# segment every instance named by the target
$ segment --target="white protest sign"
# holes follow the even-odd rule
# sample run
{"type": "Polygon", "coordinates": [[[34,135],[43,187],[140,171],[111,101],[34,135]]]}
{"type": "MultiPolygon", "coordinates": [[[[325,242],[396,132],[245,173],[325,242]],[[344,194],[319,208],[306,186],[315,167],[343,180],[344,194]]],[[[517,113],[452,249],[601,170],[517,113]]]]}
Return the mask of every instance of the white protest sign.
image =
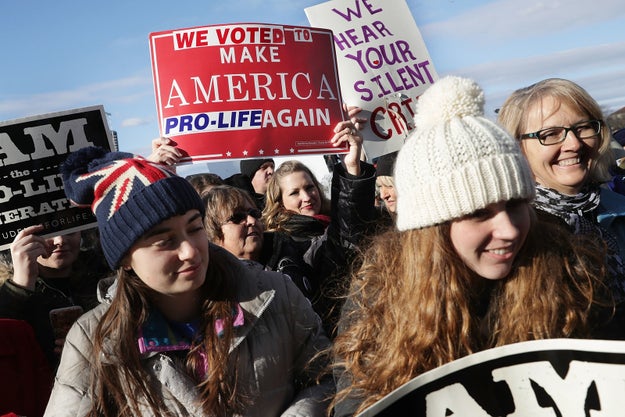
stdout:
{"type": "Polygon", "coordinates": [[[420,375],[395,390],[358,415],[358,417],[386,417],[409,416],[437,417],[456,416],[487,417],[504,416],[513,417],[530,416],[535,417],[576,416],[615,417],[623,415],[623,396],[625,392],[625,341],[566,339],[546,339],[507,345],[479,352],[459,359],[420,375]]]}
{"type": "Polygon", "coordinates": [[[342,95],[346,103],[364,108],[361,115],[368,118],[369,122],[363,133],[365,140],[364,148],[369,159],[398,150],[413,127],[412,122],[417,98],[438,78],[437,74],[419,30],[405,0],[334,0],[304,9],[311,25],[333,30],[342,95]]]}

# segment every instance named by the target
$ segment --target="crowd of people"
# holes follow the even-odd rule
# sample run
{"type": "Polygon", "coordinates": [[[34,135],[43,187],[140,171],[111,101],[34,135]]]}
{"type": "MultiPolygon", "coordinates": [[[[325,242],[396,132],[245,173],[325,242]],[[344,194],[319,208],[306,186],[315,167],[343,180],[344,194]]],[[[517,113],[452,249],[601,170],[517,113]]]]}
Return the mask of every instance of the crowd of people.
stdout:
{"type": "Polygon", "coordinates": [[[555,338],[625,339],[625,196],[613,188],[616,160],[611,150],[615,141],[596,101],[580,86],[568,80],[548,79],[513,92],[501,107],[497,121],[484,117],[484,91],[468,78],[446,76],[427,89],[417,102],[413,132],[398,151],[366,161],[360,129],[364,121],[356,107],[346,109],[346,120],[333,127],[330,143],[348,150],[333,167],[328,195],[310,168],[295,159],[276,166],[273,159],[242,159],[239,173],[225,179],[211,172],[181,178],[174,167],[183,154],[169,137],[154,139],[152,153],[146,157],[90,147],[71,153],[60,169],[67,198],[77,205],[93,208],[98,229],[42,238],[39,224],[20,231],[0,262],[0,317],[29,324],[45,363],[43,389],[45,416],[353,416],[420,374],[472,353],[520,341],[555,338]]]}

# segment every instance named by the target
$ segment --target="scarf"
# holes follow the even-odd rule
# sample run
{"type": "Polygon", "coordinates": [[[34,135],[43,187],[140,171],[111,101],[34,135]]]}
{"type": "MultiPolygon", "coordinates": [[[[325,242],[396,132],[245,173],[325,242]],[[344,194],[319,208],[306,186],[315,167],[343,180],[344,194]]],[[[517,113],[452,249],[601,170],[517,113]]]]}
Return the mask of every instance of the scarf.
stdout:
{"type": "MultiPolygon", "coordinates": [[[[147,320],[140,328],[137,340],[140,353],[173,351],[190,349],[193,341],[202,337],[201,330],[199,327],[199,320],[195,320],[188,322],[175,322],[167,320],[157,309],[152,309],[149,314],[147,320]]],[[[239,303],[233,309],[232,313],[233,317],[233,326],[236,328],[244,325],[244,313],[239,303]]],[[[216,319],[214,325],[218,337],[222,337],[224,330],[224,321],[221,319],[216,319]]]]}
{"type": "Polygon", "coordinates": [[[572,196],[562,194],[555,190],[536,184],[536,196],[533,204],[536,209],[553,215],[565,221],[574,234],[594,235],[604,240],[607,246],[607,264],[610,277],[610,286],[614,291],[615,300],[625,299],[625,266],[619,254],[619,248],[617,240],[613,234],[599,224],[596,219],[596,213],[600,203],[600,190],[598,185],[591,186],[572,196]]]}
{"type": "MultiPolygon", "coordinates": [[[[177,322],[169,321],[156,309],[152,309],[147,320],[140,328],[137,340],[140,353],[144,355],[154,352],[162,352],[185,351],[191,349],[193,342],[197,342],[202,336],[202,331],[199,327],[199,320],[195,320],[188,322],[177,322]]],[[[233,328],[244,326],[244,313],[239,303],[232,310],[233,320],[233,328]]],[[[201,360],[200,369],[195,370],[196,376],[201,380],[205,379],[207,374],[208,366],[205,352],[200,349],[199,353],[201,360]]],[[[224,330],[224,321],[221,319],[217,319],[214,324],[218,337],[222,337],[224,330]]]]}

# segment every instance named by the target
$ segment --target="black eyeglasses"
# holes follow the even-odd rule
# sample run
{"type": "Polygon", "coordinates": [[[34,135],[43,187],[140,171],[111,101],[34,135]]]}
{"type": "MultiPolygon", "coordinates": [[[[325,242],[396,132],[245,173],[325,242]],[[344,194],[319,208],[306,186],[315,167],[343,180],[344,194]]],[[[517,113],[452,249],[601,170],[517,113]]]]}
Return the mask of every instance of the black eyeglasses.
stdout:
{"type": "Polygon", "coordinates": [[[542,129],[538,131],[521,135],[519,139],[538,139],[541,145],[547,146],[557,144],[564,141],[569,131],[572,131],[578,139],[587,139],[595,137],[601,133],[602,125],[602,120],[590,120],[577,123],[568,127],[553,127],[542,129]]]}
{"type": "Polygon", "coordinates": [[[237,210],[227,219],[225,223],[229,223],[240,224],[246,221],[248,216],[252,216],[256,219],[260,219],[262,217],[262,213],[259,209],[251,208],[247,210],[237,210]]]}

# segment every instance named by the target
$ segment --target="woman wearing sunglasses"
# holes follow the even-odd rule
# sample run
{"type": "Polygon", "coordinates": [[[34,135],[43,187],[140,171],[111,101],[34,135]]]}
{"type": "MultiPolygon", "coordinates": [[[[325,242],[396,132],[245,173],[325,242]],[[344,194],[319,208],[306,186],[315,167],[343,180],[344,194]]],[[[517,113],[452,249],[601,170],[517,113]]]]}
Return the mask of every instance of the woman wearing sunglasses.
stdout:
{"type": "Polygon", "coordinates": [[[200,194],[207,211],[212,216],[207,216],[204,221],[208,237],[213,242],[226,249],[240,259],[259,261],[263,244],[263,236],[264,228],[261,221],[262,212],[257,207],[249,195],[244,191],[228,185],[218,185],[200,194]]]}
{"type": "Polygon", "coordinates": [[[625,248],[625,198],[606,187],[605,183],[611,179],[609,172],[610,165],[615,164],[611,149],[611,134],[603,119],[601,108],[585,89],[570,80],[551,78],[515,91],[505,102],[499,113],[499,121],[520,142],[521,148],[528,160],[537,186],[537,195],[534,203],[539,215],[554,221],[563,222],[576,234],[594,234],[603,239],[608,247],[608,263],[617,295],[622,299],[623,291],[625,248]]]}
{"type": "Polygon", "coordinates": [[[262,213],[256,206],[250,195],[242,189],[222,184],[202,193],[201,196],[207,212],[213,215],[205,217],[204,224],[209,240],[229,251],[252,268],[276,271],[281,272],[289,276],[307,298],[312,298],[311,285],[309,279],[312,270],[301,258],[301,254],[304,249],[300,242],[296,242],[287,234],[282,233],[266,232],[261,219],[262,213]]]}

